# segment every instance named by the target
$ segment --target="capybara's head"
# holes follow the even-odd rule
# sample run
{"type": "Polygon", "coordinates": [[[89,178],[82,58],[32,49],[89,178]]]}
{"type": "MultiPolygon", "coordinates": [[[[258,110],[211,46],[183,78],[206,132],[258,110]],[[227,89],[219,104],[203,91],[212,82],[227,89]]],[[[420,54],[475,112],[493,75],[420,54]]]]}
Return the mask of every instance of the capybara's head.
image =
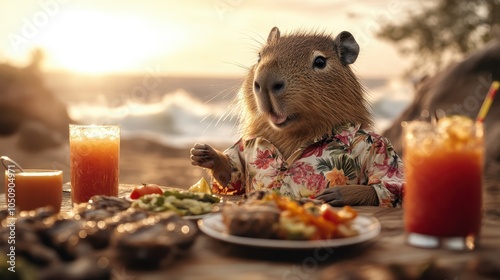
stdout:
{"type": "Polygon", "coordinates": [[[290,138],[294,141],[320,136],[330,131],[332,127],[340,124],[351,123],[360,124],[364,127],[370,126],[372,121],[364,95],[364,90],[349,65],[356,61],[359,51],[359,46],[352,35],[348,32],[344,31],[334,38],[325,34],[301,32],[281,37],[278,27],[274,27],[269,34],[266,44],[260,50],[257,63],[251,67],[239,95],[242,107],[241,118],[243,134],[264,136],[273,142],[280,141],[284,138],[290,138]]]}

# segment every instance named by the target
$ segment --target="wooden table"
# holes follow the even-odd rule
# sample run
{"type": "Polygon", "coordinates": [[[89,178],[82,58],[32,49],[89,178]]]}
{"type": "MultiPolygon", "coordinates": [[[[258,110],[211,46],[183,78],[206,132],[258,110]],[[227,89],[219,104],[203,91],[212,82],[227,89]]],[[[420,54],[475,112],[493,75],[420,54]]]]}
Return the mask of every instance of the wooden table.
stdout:
{"type": "MultiPolygon", "coordinates": [[[[382,228],[380,235],[373,240],[362,244],[339,248],[319,248],[312,250],[278,250],[239,246],[212,239],[201,233],[187,256],[173,262],[170,266],[158,271],[132,271],[119,267],[114,268],[112,272],[113,279],[226,279],[335,279],[339,273],[346,275],[350,273],[370,273],[382,278],[365,278],[369,279],[389,279],[383,276],[389,268],[406,270],[415,272],[431,263],[437,267],[433,273],[444,269],[447,274],[443,276],[434,275],[434,279],[500,279],[500,193],[498,181],[487,181],[485,189],[484,214],[480,245],[474,252],[461,252],[437,249],[422,249],[405,245],[402,215],[404,211],[400,208],[355,207],[361,215],[374,216],[380,221],[382,228]],[[492,278],[481,277],[477,270],[486,272],[496,276],[492,278]]],[[[65,193],[62,211],[67,211],[71,209],[69,193],[65,193]]],[[[132,185],[120,185],[120,195],[126,195],[131,189],[132,185]]],[[[5,208],[5,200],[1,196],[0,209],[5,208]]]]}

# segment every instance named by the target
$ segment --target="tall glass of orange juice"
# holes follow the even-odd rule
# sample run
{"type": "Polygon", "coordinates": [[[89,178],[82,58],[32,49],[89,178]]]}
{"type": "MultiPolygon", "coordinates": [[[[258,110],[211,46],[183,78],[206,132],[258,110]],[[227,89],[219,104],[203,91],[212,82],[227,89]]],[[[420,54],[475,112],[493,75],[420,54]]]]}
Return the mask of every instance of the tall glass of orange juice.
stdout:
{"type": "Polygon", "coordinates": [[[460,250],[471,250],[476,247],[479,239],[482,214],[482,190],[484,147],[483,126],[466,117],[458,116],[444,117],[434,124],[426,122],[418,121],[403,124],[403,156],[406,180],[404,202],[404,219],[407,243],[415,246],[433,248],[437,247],[460,250]]]}
{"type": "Polygon", "coordinates": [[[117,125],[70,125],[70,163],[72,203],[78,203],[87,202],[94,195],[118,196],[119,175],[120,135],[120,127],[117,125]]]}
{"type": "Polygon", "coordinates": [[[5,187],[6,201],[9,209],[16,209],[21,211],[26,210],[33,210],[42,207],[51,206],[56,212],[60,211],[62,200],[62,184],[63,178],[61,170],[29,169],[25,169],[22,171],[8,168],[5,172],[5,187]]]}

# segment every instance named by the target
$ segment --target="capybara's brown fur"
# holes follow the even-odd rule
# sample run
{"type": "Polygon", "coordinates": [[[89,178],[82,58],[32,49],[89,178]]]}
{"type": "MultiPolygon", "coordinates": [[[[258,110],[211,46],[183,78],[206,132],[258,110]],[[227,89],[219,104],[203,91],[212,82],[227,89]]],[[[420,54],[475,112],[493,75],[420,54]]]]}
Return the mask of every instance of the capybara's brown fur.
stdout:
{"type": "Polygon", "coordinates": [[[354,123],[367,127],[373,123],[364,94],[364,89],[355,75],[348,65],[354,60],[343,61],[342,52],[346,51],[340,40],[342,36],[348,34],[348,40],[355,42],[351,35],[346,32],[341,34],[335,39],[328,35],[317,33],[297,33],[281,37],[276,27],[270,33],[267,43],[262,48],[259,54],[259,61],[251,67],[238,96],[238,103],[241,107],[240,112],[241,135],[257,135],[267,139],[278,148],[286,158],[307,141],[330,132],[331,128],[339,124],[354,123]],[[315,66],[315,60],[323,56],[326,60],[326,66],[322,69],[315,66]],[[273,118],[277,120],[287,118],[283,123],[273,123],[273,118]]]}
{"type": "MultiPolygon", "coordinates": [[[[331,134],[334,128],[344,126],[357,126],[368,129],[372,124],[372,119],[362,86],[349,65],[355,62],[359,52],[359,46],[349,32],[342,32],[335,37],[319,33],[295,33],[281,37],[279,29],[275,27],[271,30],[266,43],[260,50],[258,62],[250,68],[238,96],[237,102],[240,120],[241,139],[264,139],[273,145],[272,149],[292,165],[299,155],[295,152],[311,145],[323,136],[331,134]]],[[[214,189],[226,193],[240,192],[241,188],[232,185],[241,185],[241,180],[231,184],[232,175],[245,177],[245,191],[251,191],[259,187],[257,182],[250,182],[259,171],[246,171],[246,164],[256,164],[247,162],[252,156],[261,152],[258,148],[243,154],[238,154],[239,159],[231,161],[228,155],[213,148],[206,144],[195,144],[191,152],[192,165],[208,168],[216,182],[214,189]],[[232,164],[238,161],[244,165],[239,169],[232,164]]],[[[375,188],[363,184],[368,179],[346,187],[332,186],[326,191],[322,192],[322,199],[338,206],[346,204],[359,205],[378,205],[379,202],[375,188]]],[[[274,167],[259,174],[269,178],[278,173],[287,171],[288,167],[274,167]]],[[[244,140],[238,148],[252,146],[252,140],[244,140]]],[[[300,176],[300,172],[286,175],[288,176],[300,176]]],[[[309,178],[319,178],[311,175],[304,175],[309,178]]],[[[265,186],[272,189],[272,183],[265,186]]],[[[289,186],[299,183],[291,182],[289,186]]],[[[315,168],[308,164],[308,168],[315,168]]]]}

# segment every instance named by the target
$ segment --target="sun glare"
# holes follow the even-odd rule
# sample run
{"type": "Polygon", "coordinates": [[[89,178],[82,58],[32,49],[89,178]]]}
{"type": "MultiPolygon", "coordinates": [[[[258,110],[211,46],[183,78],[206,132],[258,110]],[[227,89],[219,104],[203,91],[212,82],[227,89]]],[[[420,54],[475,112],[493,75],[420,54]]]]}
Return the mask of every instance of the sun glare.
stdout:
{"type": "Polygon", "coordinates": [[[39,45],[44,48],[53,68],[62,68],[68,70],[87,73],[126,72],[138,67],[140,63],[159,52],[158,35],[145,19],[134,17],[119,16],[87,11],[72,11],[60,15],[54,22],[39,38],[39,45]]]}

